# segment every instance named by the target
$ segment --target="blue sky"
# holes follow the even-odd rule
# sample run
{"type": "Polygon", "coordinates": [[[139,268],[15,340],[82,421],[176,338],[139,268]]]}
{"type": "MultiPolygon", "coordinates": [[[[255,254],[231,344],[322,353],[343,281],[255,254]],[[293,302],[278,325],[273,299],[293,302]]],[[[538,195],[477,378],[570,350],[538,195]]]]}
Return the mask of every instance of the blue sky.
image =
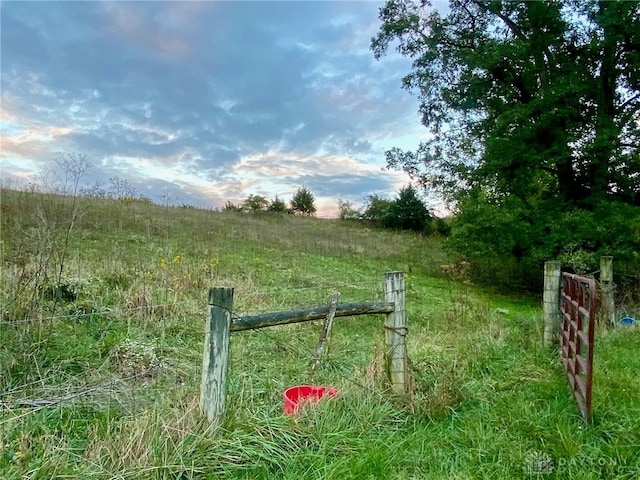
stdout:
{"type": "Polygon", "coordinates": [[[110,2],[1,2],[1,163],[3,184],[16,187],[35,180],[36,173],[51,168],[61,152],[86,154],[92,166],[82,183],[89,185],[116,177],[127,180],[139,194],[156,199],[167,198],[173,203],[216,208],[228,201],[239,203],[252,193],[288,201],[298,188],[305,185],[314,193],[321,217],[335,213],[338,198],[360,205],[368,194],[391,196],[409,180],[403,173],[384,170],[384,151],[392,146],[414,149],[427,132],[419,123],[417,99],[401,88],[401,79],[409,70],[411,62],[392,52],[377,62],[368,47],[379,26],[378,10],[385,2],[299,1],[277,2],[214,1],[110,2]]]}

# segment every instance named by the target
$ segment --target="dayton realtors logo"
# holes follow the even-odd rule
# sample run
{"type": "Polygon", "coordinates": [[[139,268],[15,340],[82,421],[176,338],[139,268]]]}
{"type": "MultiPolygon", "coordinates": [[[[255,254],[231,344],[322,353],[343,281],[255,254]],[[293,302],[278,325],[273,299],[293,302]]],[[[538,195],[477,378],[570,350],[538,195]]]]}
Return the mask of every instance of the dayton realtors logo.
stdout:
{"type": "Polygon", "coordinates": [[[555,461],[551,456],[544,452],[534,450],[527,453],[524,462],[524,469],[526,474],[540,475],[550,473],[555,469],[556,465],[555,461]]]}

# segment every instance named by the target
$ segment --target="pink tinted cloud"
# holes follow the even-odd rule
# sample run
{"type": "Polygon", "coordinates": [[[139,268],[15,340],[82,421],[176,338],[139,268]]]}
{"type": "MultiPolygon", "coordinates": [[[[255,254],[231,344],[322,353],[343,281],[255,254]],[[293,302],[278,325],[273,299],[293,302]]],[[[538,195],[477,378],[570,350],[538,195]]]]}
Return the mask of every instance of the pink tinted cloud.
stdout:
{"type": "MultiPolygon", "coordinates": [[[[176,60],[186,57],[193,50],[181,33],[170,27],[164,22],[158,21],[158,16],[149,16],[146,2],[138,3],[109,3],[104,10],[105,22],[110,33],[119,37],[125,41],[142,49],[164,58],[176,60]]],[[[163,4],[153,4],[160,12],[165,11],[163,4]]]]}

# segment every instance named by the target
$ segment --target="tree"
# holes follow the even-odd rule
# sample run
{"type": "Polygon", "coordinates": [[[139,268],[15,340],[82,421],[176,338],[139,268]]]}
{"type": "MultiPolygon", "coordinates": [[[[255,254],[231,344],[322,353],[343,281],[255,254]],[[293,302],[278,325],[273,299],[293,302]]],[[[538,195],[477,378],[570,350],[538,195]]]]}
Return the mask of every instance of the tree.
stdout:
{"type": "Polygon", "coordinates": [[[411,185],[407,185],[399,191],[396,199],[391,200],[382,198],[375,194],[366,197],[366,202],[361,218],[371,223],[376,227],[401,230],[410,230],[428,233],[430,229],[431,217],[424,203],[419,197],[417,189],[411,185]]]}
{"type": "Polygon", "coordinates": [[[296,192],[293,197],[291,201],[291,208],[293,212],[297,212],[303,215],[314,215],[316,211],[315,202],[315,197],[307,187],[300,187],[296,192]]]}
{"type": "Polygon", "coordinates": [[[276,195],[275,199],[271,201],[267,209],[269,212],[276,213],[289,213],[289,209],[287,208],[286,204],[283,200],[279,199],[277,195],[276,195]]]}
{"type": "Polygon", "coordinates": [[[413,153],[394,149],[387,152],[387,165],[403,169],[426,186],[438,187],[452,201],[461,189],[482,188],[500,195],[514,195],[527,201],[531,196],[557,199],[588,208],[603,197],[640,205],[640,131],[638,119],[640,108],[640,7],[638,2],[616,2],[590,0],[518,2],[470,0],[451,0],[446,16],[410,0],[390,0],[380,11],[381,29],[371,42],[374,55],[379,59],[396,39],[400,53],[413,59],[413,70],[403,79],[404,87],[418,92],[423,123],[433,136],[413,153]]]}
{"type": "Polygon", "coordinates": [[[367,221],[378,227],[384,227],[387,223],[390,210],[393,201],[382,198],[376,194],[373,194],[365,198],[366,202],[362,216],[362,219],[367,221]]]}
{"type": "MultiPolygon", "coordinates": [[[[412,70],[404,77],[403,86],[419,95],[422,124],[428,129],[429,138],[411,153],[395,148],[385,153],[388,167],[403,169],[423,186],[440,192],[459,213],[453,225],[451,242],[465,255],[509,256],[538,268],[542,260],[558,255],[571,235],[555,230],[551,236],[549,224],[571,213],[597,223],[597,217],[583,212],[611,212],[619,205],[640,206],[640,2],[584,0],[523,2],[471,0],[451,0],[445,13],[430,8],[428,1],[390,0],[378,11],[382,26],[370,44],[377,59],[394,43],[399,53],[413,59],[412,70]]],[[[603,250],[608,239],[593,237],[597,225],[583,231],[577,248],[593,251],[603,250]]]]}
{"type": "Polygon", "coordinates": [[[397,199],[390,204],[388,213],[385,217],[385,227],[394,229],[411,230],[418,232],[429,233],[431,217],[423,201],[419,198],[417,190],[411,185],[403,187],[399,192],[397,199]]]}
{"type": "Polygon", "coordinates": [[[354,208],[354,204],[347,200],[338,199],[338,204],[339,216],[341,220],[355,220],[359,218],[358,210],[354,208]]]}
{"type": "Polygon", "coordinates": [[[262,211],[267,209],[269,202],[265,197],[259,195],[255,195],[251,194],[245,200],[242,205],[242,210],[251,212],[262,211]]]}

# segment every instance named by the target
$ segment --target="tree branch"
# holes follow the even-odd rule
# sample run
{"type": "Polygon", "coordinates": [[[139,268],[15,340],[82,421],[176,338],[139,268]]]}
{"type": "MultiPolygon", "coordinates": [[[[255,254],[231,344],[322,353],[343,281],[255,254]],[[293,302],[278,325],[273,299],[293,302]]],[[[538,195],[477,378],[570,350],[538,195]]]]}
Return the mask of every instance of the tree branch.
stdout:
{"type": "Polygon", "coordinates": [[[637,93],[623,102],[620,106],[619,108],[621,109],[625,109],[627,105],[628,105],[636,100],[640,98],[640,93],[637,93]]]}
{"type": "Polygon", "coordinates": [[[493,14],[497,16],[507,25],[514,35],[523,40],[527,39],[526,37],[518,25],[507,16],[499,11],[493,11],[489,9],[485,3],[482,3],[478,0],[474,0],[474,3],[482,10],[493,14]]]}

